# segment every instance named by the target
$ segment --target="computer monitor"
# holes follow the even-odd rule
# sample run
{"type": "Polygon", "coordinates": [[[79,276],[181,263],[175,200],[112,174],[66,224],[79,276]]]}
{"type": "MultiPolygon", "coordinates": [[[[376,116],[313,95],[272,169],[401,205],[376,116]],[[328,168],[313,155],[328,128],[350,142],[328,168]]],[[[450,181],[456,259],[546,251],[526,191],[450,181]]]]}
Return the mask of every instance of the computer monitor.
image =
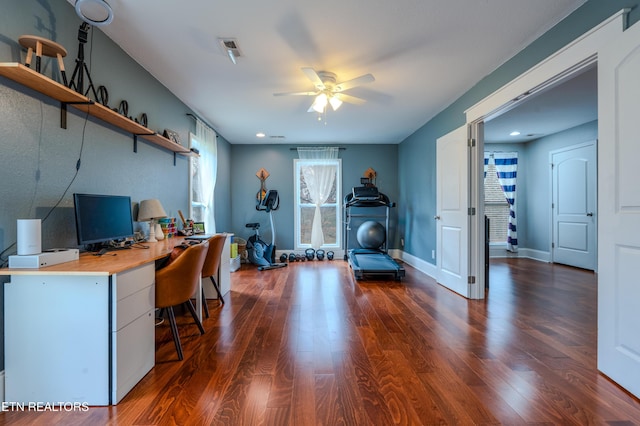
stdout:
{"type": "Polygon", "coordinates": [[[79,245],[97,244],[126,238],[134,235],[131,202],[130,196],[87,194],[75,193],[74,199],[77,239],[79,245]]]}

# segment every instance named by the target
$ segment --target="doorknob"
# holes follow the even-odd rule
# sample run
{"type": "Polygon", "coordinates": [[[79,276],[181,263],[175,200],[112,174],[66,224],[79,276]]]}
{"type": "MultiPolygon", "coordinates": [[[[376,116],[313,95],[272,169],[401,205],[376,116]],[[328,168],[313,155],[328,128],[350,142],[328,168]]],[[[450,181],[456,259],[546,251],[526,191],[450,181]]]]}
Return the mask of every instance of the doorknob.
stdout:
{"type": "Polygon", "coordinates": [[[591,217],[594,215],[593,212],[589,212],[585,215],[591,217]]]}
{"type": "Polygon", "coordinates": [[[439,215],[435,215],[434,218],[436,220],[440,220],[440,216],[439,215]]]}

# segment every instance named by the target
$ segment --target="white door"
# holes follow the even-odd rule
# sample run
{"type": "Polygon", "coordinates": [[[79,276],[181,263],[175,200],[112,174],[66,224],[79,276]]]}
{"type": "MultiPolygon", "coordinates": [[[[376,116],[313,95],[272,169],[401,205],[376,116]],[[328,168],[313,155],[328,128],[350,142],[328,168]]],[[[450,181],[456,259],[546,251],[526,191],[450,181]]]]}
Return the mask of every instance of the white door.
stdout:
{"type": "Polygon", "coordinates": [[[598,165],[598,273],[598,369],[636,396],[640,398],[640,334],[637,327],[640,322],[640,213],[640,167],[637,162],[640,157],[640,144],[638,128],[638,113],[640,106],[640,25],[636,24],[622,33],[615,42],[605,44],[598,53],[598,114],[599,118],[598,165]]]}
{"type": "Polygon", "coordinates": [[[551,153],[552,175],[552,258],[554,262],[591,270],[595,270],[596,262],[596,152],[595,142],[591,142],[556,151],[551,153]]]}
{"type": "Polygon", "coordinates": [[[448,288],[464,296],[469,298],[468,271],[468,252],[469,248],[468,229],[468,162],[467,127],[463,126],[438,139],[437,144],[437,207],[435,216],[437,231],[437,257],[438,282],[448,288]]]}

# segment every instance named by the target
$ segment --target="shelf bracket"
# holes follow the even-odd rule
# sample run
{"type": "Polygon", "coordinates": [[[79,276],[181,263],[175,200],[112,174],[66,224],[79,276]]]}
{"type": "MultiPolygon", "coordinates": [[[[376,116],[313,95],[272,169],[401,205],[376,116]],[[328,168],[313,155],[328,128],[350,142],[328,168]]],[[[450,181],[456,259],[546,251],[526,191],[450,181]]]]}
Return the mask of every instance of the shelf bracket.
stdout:
{"type": "Polygon", "coordinates": [[[173,152],[173,165],[176,166],[176,161],[177,153],[175,152],[173,152]]]}
{"type": "Polygon", "coordinates": [[[67,105],[90,105],[94,103],[94,101],[90,100],[86,101],[80,102],[61,102],[61,106],[60,127],[64,129],[67,129],[67,105]]]}
{"type": "Polygon", "coordinates": [[[143,136],[148,135],[148,136],[156,134],[154,133],[139,133],[137,134],[133,134],[133,152],[137,154],[137,150],[138,136],[143,136]]]}

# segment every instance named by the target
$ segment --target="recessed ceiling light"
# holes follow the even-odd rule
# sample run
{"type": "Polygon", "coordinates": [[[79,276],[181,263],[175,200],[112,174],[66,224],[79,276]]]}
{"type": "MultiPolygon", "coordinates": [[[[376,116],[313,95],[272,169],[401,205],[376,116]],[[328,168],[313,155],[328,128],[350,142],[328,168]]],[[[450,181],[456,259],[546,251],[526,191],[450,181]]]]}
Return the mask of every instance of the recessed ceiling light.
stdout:
{"type": "Polygon", "coordinates": [[[518,131],[512,131],[510,134],[510,136],[516,136],[520,135],[520,132],[518,131]]]}
{"type": "Polygon", "coordinates": [[[256,137],[261,138],[263,138],[267,135],[263,132],[258,132],[257,134],[256,132],[256,137]]]}

